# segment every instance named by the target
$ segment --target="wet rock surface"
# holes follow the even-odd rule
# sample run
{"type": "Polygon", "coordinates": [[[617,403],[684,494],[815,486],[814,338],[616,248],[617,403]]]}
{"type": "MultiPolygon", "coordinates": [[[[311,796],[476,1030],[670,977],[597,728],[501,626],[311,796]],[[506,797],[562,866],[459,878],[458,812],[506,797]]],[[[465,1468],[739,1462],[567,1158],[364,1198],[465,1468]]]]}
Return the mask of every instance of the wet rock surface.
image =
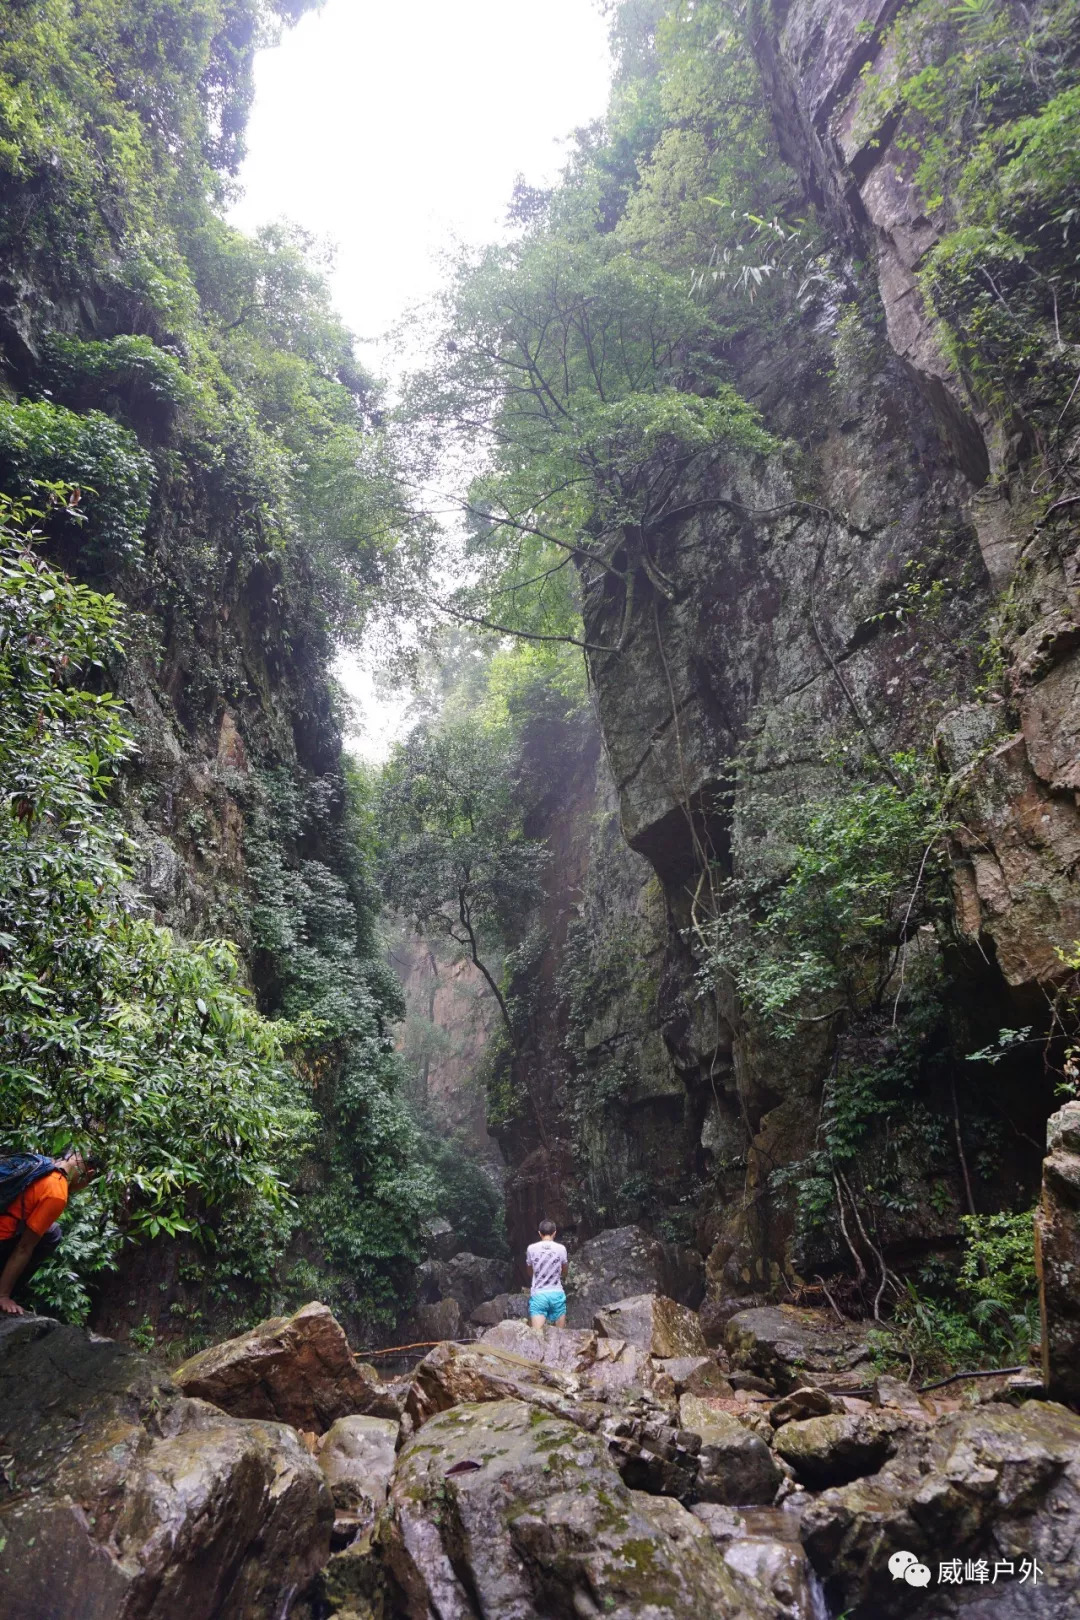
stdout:
{"type": "Polygon", "coordinates": [[[630,1225],[601,1232],[572,1254],[566,1318],[570,1327],[590,1327],[598,1310],[627,1298],[651,1293],[665,1296],[696,1309],[702,1300],[704,1288],[702,1259],[695,1252],[656,1240],[638,1226],[630,1225]]]}
{"type": "MultiPolygon", "coordinates": [[[[1080,1416],[1053,1402],[1027,1400],[1003,1378],[951,1399],[921,1397],[894,1378],[877,1378],[870,1402],[804,1385],[783,1396],[731,1388],[713,1357],[663,1357],[591,1330],[550,1330],[504,1321],[470,1345],[440,1344],[394,1386],[354,1362],[364,1403],[389,1405],[394,1415],[340,1414],[321,1437],[274,1420],[236,1418],[179,1390],[163,1372],[122,1346],[35,1318],[0,1321],[0,1564],[6,1620],[327,1620],[565,1620],[620,1614],[626,1620],[828,1620],[820,1585],[851,1619],[1065,1620],[1080,1584],[1080,1416]],[[937,1579],[938,1566],[955,1558],[1013,1567],[995,1592],[966,1591],[958,1605],[937,1579]],[[926,1590],[892,1580],[887,1559],[902,1549],[928,1563],[936,1578],[926,1590]],[[1039,1589],[1016,1579],[1024,1559],[1038,1560],[1039,1589]]],[[[243,1337],[264,1347],[282,1337],[279,1319],[243,1337]]],[[[756,1325],[756,1338],[776,1362],[777,1335],[756,1325]]],[[[855,1347],[840,1333],[829,1350],[848,1357],[855,1347]]],[[[235,1366],[235,1341],[219,1348],[224,1366],[235,1366]]]]}
{"type": "Polygon", "coordinates": [[[280,1423],[238,1420],[182,1392],[146,1359],[109,1340],[91,1340],[82,1330],[35,1318],[5,1318],[0,1325],[0,1450],[6,1460],[0,1476],[0,1582],[4,1620],[217,1620],[277,1620],[290,1598],[307,1587],[328,1555],[333,1512],[329,1490],[317,1465],[292,1429],[280,1423]]]}
{"type": "Polygon", "coordinates": [[[385,1502],[390,1478],[394,1468],[400,1425],[392,1420],[361,1415],[351,1415],[337,1420],[323,1438],[318,1450],[318,1462],[331,1492],[335,1508],[357,1515],[369,1525],[378,1509],[385,1502]]]}
{"type": "Polygon", "coordinates": [[[342,1329],[326,1305],[310,1303],[288,1318],[270,1318],[245,1334],[205,1350],[181,1365],[174,1374],[175,1383],[186,1393],[211,1402],[235,1416],[274,1419],[307,1431],[324,1432],[337,1418],[359,1412],[379,1413],[384,1398],[377,1377],[354,1358],[342,1329]]]}
{"type": "Polygon", "coordinates": [[[392,1488],[390,1517],[380,1533],[380,1553],[404,1620],[471,1620],[480,1615],[509,1620],[537,1620],[552,1614],[702,1620],[765,1620],[776,1611],[764,1593],[730,1569],[702,1525],[677,1503],[628,1491],[599,1439],[516,1400],[476,1406],[464,1406],[435,1418],[403,1451],[392,1488]]]}
{"type": "Polygon", "coordinates": [[[1076,1404],[1080,1402],[1080,1102],[1072,1101],[1051,1117],[1047,1129],[1048,1155],[1044,1162],[1041,1200],[1035,1217],[1037,1270],[1039,1276],[1042,1325],[1042,1371],[1045,1384],[1053,1397],[1076,1404]]]}
{"type": "Polygon", "coordinates": [[[733,1369],[743,1369],[770,1381],[784,1394],[811,1381],[820,1389],[836,1391],[867,1386],[874,1378],[867,1341],[870,1324],[857,1322],[840,1323],[824,1311],[783,1305],[752,1308],[735,1314],[726,1325],[726,1345],[733,1369]]]}
{"type": "Polygon", "coordinates": [[[935,1617],[956,1612],[972,1620],[984,1613],[997,1619],[1063,1620],[1073,1615],[1080,1584],[1080,1417],[1060,1405],[1030,1401],[1018,1408],[994,1402],[898,1436],[896,1456],[879,1472],[809,1501],[801,1519],[801,1537],[836,1606],[851,1609],[856,1620],[891,1620],[892,1616],[935,1617]],[[888,1558],[902,1549],[915,1553],[932,1571],[933,1587],[923,1592],[891,1577],[888,1558]],[[956,1560],[986,1561],[987,1579],[960,1587],[939,1584],[940,1566],[956,1560]],[[1037,1561],[1041,1571],[1037,1584],[1019,1579],[1024,1561],[1037,1561]],[[998,1582],[989,1578],[1000,1564],[998,1582]]]}
{"type": "Polygon", "coordinates": [[[684,1397],[680,1404],[680,1417],[686,1429],[700,1434],[701,1440],[694,1494],[699,1501],[735,1505],[772,1502],[784,1475],[766,1439],[734,1414],[710,1407],[696,1397],[684,1397]]]}
{"type": "Polygon", "coordinates": [[[671,1378],[676,1394],[712,1395],[729,1397],[734,1394],[733,1387],[715,1357],[691,1355],[668,1358],[657,1358],[657,1364],[661,1371],[671,1378]]]}

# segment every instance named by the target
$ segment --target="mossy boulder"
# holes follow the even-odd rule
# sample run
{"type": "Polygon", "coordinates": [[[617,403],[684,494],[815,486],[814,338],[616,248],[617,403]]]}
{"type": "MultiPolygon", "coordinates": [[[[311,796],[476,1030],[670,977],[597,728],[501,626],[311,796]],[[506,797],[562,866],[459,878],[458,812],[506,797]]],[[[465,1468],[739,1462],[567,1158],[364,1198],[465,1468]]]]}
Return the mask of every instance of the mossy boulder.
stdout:
{"type": "Polygon", "coordinates": [[[783,1477],[782,1471],[766,1440],[731,1411],[725,1411],[717,1402],[685,1394],[679,1402],[680,1420],[685,1430],[701,1436],[694,1496],[698,1501],[731,1505],[752,1505],[772,1502],[783,1477]]]}
{"type": "Polygon", "coordinates": [[[237,1420],[201,1401],[185,1397],[151,1361],[113,1342],[41,1318],[0,1319],[0,1511],[0,1589],[5,1620],[205,1620],[278,1620],[285,1594],[301,1592],[312,1581],[329,1550],[333,1511],[330,1494],[317,1465],[291,1429],[279,1423],[237,1420]]]}
{"type": "Polygon", "coordinates": [[[676,1502],[632,1492],[623,1483],[601,1439],[517,1400],[462,1406],[437,1416],[403,1448],[391,1490],[390,1515],[380,1530],[377,1548],[403,1620],[427,1620],[432,1613],[463,1617],[481,1613],[504,1620],[536,1620],[553,1614],[609,1617],[613,1620],[737,1620],[773,1620],[777,1609],[763,1588],[729,1570],[704,1527],[676,1502]]]}
{"type": "Polygon", "coordinates": [[[877,1471],[894,1451],[894,1434],[904,1421],[899,1415],[869,1412],[864,1414],[836,1413],[787,1422],[776,1432],[774,1443],[776,1451],[794,1470],[800,1483],[815,1489],[842,1484],[877,1471]]]}
{"type": "Polygon", "coordinates": [[[614,1302],[597,1312],[594,1321],[596,1331],[608,1337],[622,1339],[660,1358],[704,1356],[707,1348],[696,1312],[663,1295],[644,1293],[614,1302]]]}
{"type": "MultiPolygon", "coordinates": [[[[1080,1415],[1051,1402],[1029,1401],[1018,1408],[996,1401],[928,1425],[916,1425],[897,1437],[896,1453],[878,1473],[826,1492],[807,1504],[801,1520],[800,1534],[813,1564],[825,1580],[835,1609],[884,1620],[905,1616],[928,1620],[942,1612],[937,1582],[922,1593],[891,1577],[887,1563],[894,1551],[910,1550],[936,1574],[941,1560],[987,1559],[991,1570],[1000,1559],[1014,1568],[981,1591],[993,1595],[994,1615],[1045,1620],[1072,1620],[1080,1584],[1080,1415]],[[1038,1585],[1019,1579],[1024,1560],[1040,1565],[1038,1585]]],[[[778,1439],[796,1425],[786,1425],[778,1439]]]]}

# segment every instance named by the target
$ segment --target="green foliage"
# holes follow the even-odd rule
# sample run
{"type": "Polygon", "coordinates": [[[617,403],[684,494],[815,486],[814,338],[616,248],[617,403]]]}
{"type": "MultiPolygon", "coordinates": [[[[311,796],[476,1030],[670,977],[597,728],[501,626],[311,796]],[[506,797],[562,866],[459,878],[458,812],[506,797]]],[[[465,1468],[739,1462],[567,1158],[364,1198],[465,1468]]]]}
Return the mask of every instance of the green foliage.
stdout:
{"type": "Polygon", "coordinates": [[[312,1020],[318,1037],[307,1046],[304,1062],[320,1112],[313,1157],[301,1178],[303,1189],[292,1249],[318,1258],[319,1292],[371,1324],[390,1325],[407,1291],[411,1267],[422,1257],[422,1224],[435,1208],[438,1186],[424,1157],[420,1135],[406,1102],[400,1060],[395,1056],[391,1024],[404,1013],[400,987],[380,952],[373,925],[375,856],[372,785],[361,771],[351,768],[341,776],[308,777],[280,769],[260,773],[248,789],[244,851],[251,890],[249,922],[255,969],[266,1001],[288,1017],[312,1020]]]}
{"type": "Polygon", "coordinates": [[[771,841],[760,842],[754,809],[748,808],[737,837],[745,841],[744,876],[718,889],[719,914],[701,927],[703,983],[711,983],[720,972],[731,976],[743,1001],[779,1037],[790,1040],[800,1029],[801,1021],[825,999],[852,1012],[877,1007],[910,938],[944,907],[946,891],[942,838],[947,826],[943,781],[930,764],[912,755],[895,755],[885,780],[878,769],[857,768],[839,780],[834,794],[771,812],[771,841]]]}
{"type": "Polygon", "coordinates": [[[448,1221],[468,1252],[502,1258],[508,1254],[503,1194],[492,1179],[471,1155],[466,1140],[442,1135],[428,1122],[422,1135],[421,1151],[438,1186],[436,1213],[448,1221]]]}
{"type": "Polygon", "coordinates": [[[686,480],[726,455],[763,453],[776,447],[755,413],[726,380],[719,352],[731,329],[688,277],[717,248],[717,218],[775,193],[781,169],[756,88],[741,7],[719,0],[693,7],[619,6],[612,24],[624,63],[605,126],[584,133],[561,188],[529,220],[518,239],[463,261],[438,313],[442,331],[430,366],[411,380],[403,413],[415,459],[428,482],[450,482],[464,446],[469,467],[482,469],[458,497],[468,525],[467,557],[474,584],[456,594],[449,610],[461,618],[544,639],[580,639],[580,594],[618,588],[629,612],[639,580],[665,590],[652,558],[658,528],[687,501],[686,480]]]}
{"type": "Polygon", "coordinates": [[[44,4],[10,6],[0,47],[0,184],[19,195],[19,207],[6,209],[0,233],[6,262],[31,262],[58,290],[82,282],[88,271],[110,279],[117,276],[116,245],[124,241],[132,265],[137,253],[149,268],[162,252],[156,231],[164,207],[179,212],[190,197],[218,191],[218,172],[234,171],[243,153],[243,127],[252,92],[252,66],[255,50],[308,7],[303,0],[284,5],[256,0],[150,0],[97,0],[77,7],[68,0],[44,0],[44,4]]]}
{"type": "MultiPolygon", "coordinates": [[[[24,495],[39,479],[79,486],[79,497],[54,504],[43,520],[51,552],[84,581],[116,589],[140,614],[130,682],[196,757],[226,703],[237,717],[248,755],[244,770],[212,769],[206,797],[172,820],[172,784],[143,769],[138,785],[140,816],[181,848],[211,918],[238,934],[251,964],[226,944],[183,944],[124,906],[129,855],[113,811],[97,806],[115,844],[84,847],[104,875],[99,900],[81,879],[78,895],[109,918],[87,936],[124,1007],[103,1003],[100,1063],[124,1090],[120,1154],[108,1182],[133,1189],[119,1224],[153,1236],[200,1226],[201,1249],[184,1244],[190,1289],[200,1283],[236,1321],[283,1299],[282,1254],[354,1308],[386,1316],[404,1295],[433,1189],[403,1100],[389,1031],[401,998],[376,941],[366,787],[339,770],[340,736],[327,673],[334,642],[357,637],[374,602],[389,595],[404,504],[371,382],[330,302],[315,243],[296,230],[274,226],[247,240],[220,217],[241,152],[255,51],[308,8],[308,0],[49,0],[9,7],[0,44],[0,248],[16,291],[9,385],[20,396],[0,402],[0,488],[24,495]],[[222,850],[203,837],[217,810],[243,811],[250,908],[241,907],[222,850]],[[249,964],[261,1007],[285,1021],[261,1019],[244,985],[249,964]],[[157,1090],[134,1065],[141,1051],[160,1079],[157,1090]],[[305,1082],[283,1059],[295,1037],[305,1082]],[[190,1134],[186,1156],[171,1132],[190,1134]],[[210,1147],[221,1133],[220,1173],[210,1147]]],[[[98,1057],[80,1080],[79,1117],[114,1119],[98,1057]]],[[[59,1051],[44,1047],[52,1007],[40,1009],[40,1086],[55,1087],[59,1051]]],[[[87,1226],[80,1276],[116,1249],[87,1226]]],[[[67,1255],[81,1255],[82,1213],[74,1214],[67,1255]]],[[[117,763],[94,741],[102,781],[117,763]]],[[[97,655],[112,666],[122,654],[110,646],[97,655]]]]}
{"type": "Polygon", "coordinates": [[[1075,457],[1076,415],[1071,413],[1077,334],[1068,327],[1076,296],[1076,201],[1080,144],[1080,90],[1077,85],[1075,43],[1080,12],[1073,0],[1032,7],[1011,6],[1002,0],[921,0],[903,10],[890,31],[885,57],[890,69],[880,81],[867,71],[856,118],[867,136],[893,118],[900,119],[896,145],[911,157],[928,212],[938,213],[941,236],[919,274],[923,292],[938,317],[944,347],[984,405],[1005,421],[1022,419],[1044,466],[1043,489],[1064,476],[1075,457]]]}
{"type": "Polygon", "coordinates": [[[84,1313],[86,1272],[113,1262],[122,1235],[204,1231],[210,1212],[258,1205],[268,1226],[287,1203],[285,1173],[312,1122],[284,1052],[297,1031],[261,1018],[242,984],[236,949],[223,941],[187,944],[130,910],[126,897],[128,844],[107,793],[132,744],[118,700],[83,683],[123,646],[119,605],[56,572],[26,547],[19,532],[35,514],[5,500],[0,575],[0,785],[0,1108],[12,1142],[54,1152],[68,1140],[101,1149],[106,1167],[69,1257],[40,1273],[36,1297],[84,1313]]]}
{"type": "Polygon", "coordinates": [[[512,737],[469,717],[437,726],[423,722],[394,751],[382,774],[377,812],[382,862],[382,889],[388,905],[420,932],[435,932],[453,941],[487,977],[513,1039],[509,1015],[498,983],[483,957],[513,938],[523,914],[539,897],[544,855],[542,846],[524,836],[522,802],[515,790],[521,773],[518,751],[512,737]]]}
{"type": "Polygon", "coordinates": [[[40,483],[58,483],[73,487],[76,494],[50,514],[68,525],[86,526],[79,543],[92,569],[126,560],[137,554],[149,511],[149,500],[155,479],[154,464],[140,448],[134,434],[98,410],[80,414],[44,401],[13,405],[0,400],[0,481],[10,495],[29,497],[40,483]]]}
{"type": "Polygon", "coordinates": [[[1031,1211],[963,1217],[964,1251],[957,1271],[937,1263],[925,1267],[918,1285],[910,1281],[897,1307],[889,1336],[877,1348],[884,1363],[902,1358],[922,1376],[995,1366],[1025,1364],[1040,1327],[1031,1211]]]}

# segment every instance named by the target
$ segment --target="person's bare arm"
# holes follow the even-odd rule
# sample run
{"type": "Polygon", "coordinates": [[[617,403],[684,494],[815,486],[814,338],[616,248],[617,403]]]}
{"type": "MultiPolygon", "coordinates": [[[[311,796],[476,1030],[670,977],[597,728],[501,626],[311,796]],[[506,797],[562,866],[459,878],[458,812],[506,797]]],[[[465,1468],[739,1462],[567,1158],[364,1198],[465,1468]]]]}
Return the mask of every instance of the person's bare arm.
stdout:
{"type": "Polygon", "coordinates": [[[21,1235],[0,1276],[0,1313],[11,1314],[25,1314],[24,1309],[11,1298],[12,1291],[22,1274],[39,1240],[39,1235],[26,1227],[21,1235]]]}

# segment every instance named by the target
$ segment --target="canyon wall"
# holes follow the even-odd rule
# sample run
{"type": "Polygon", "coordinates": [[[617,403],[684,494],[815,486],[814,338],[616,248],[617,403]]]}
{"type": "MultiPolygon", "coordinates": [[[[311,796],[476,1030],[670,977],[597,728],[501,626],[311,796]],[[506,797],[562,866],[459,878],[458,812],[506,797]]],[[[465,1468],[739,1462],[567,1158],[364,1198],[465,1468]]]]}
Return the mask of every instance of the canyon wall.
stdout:
{"type": "MultiPolygon", "coordinates": [[[[542,1010],[510,1116],[492,1118],[512,1164],[508,1194],[514,1244],[526,1241],[541,1207],[582,1234],[632,1218],[702,1247],[713,1297],[797,1290],[820,1272],[853,1262],[843,1214],[870,1208],[877,1245],[900,1268],[957,1246],[963,1214],[1033,1201],[1054,1078],[1039,1041],[1079,932],[1080,634],[1074,495],[1033,498],[1040,434],[1020,370],[1005,397],[979,376],[928,301],[920,275],[956,220],[947,197],[928,207],[916,178],[920,150],[906,106],[881,91],[897,79],[896,4],[796,0],[760,9],[754,52],[781,149],[828,240],[771,334],[733,335],[724,353],[732,378],[784,447],[772,457],[735,454],[681,491],[680,512],[655,533],[652,569],[638,573],[631,614],[606,579],[585,589],[586,640],[602,648],[589,656],[598,742],[577,750],[560,799],[535,821],[558,852],[541,930],[548,941],[528,980],[542,1010]],[[703,973],[709,911],[767,867],[784,806],[829,797],[845,754],[888,760],[922,752],[949,778],[952,917],[906,942],[878,1007],[856,1018],[823,1004],[786,1040],[746,1009],[724,977],[703,973]],[[793,1185],[812,1163],[838,1077],[881,1077],[896,1060],[903,977],[940,955],[954,1057],[933,1052],[933,1038],[863,1145],[857,1192],[826,1231],[800,1232],[793,1185]],[[996,1065],[964,1063],[1005,1024],[1029,1036],[996,1065]]],[[[1077,355],[1058,335],[1064,365],[1077,355]]]]}

